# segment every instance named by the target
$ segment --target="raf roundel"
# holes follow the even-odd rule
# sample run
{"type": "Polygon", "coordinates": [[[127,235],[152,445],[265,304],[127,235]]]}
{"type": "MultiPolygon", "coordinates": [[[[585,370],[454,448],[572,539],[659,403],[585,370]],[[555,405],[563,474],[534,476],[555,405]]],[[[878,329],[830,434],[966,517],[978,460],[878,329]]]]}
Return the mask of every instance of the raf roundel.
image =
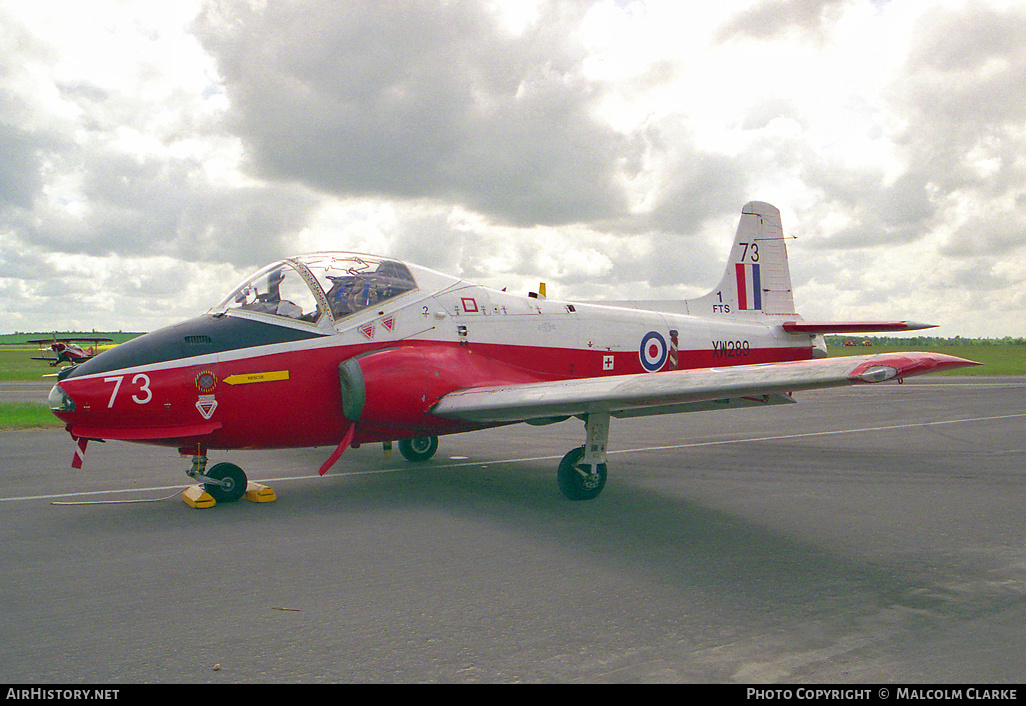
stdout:
{"type": "Polygon", "coordinates": [[[653,331],[646,334],[642,339],[639,351],[639,355],[640,361],[644,369],[649,372],[656,372],[662,368],[667,358],[667,346],[664,338],[657,332],[653,331]]]}

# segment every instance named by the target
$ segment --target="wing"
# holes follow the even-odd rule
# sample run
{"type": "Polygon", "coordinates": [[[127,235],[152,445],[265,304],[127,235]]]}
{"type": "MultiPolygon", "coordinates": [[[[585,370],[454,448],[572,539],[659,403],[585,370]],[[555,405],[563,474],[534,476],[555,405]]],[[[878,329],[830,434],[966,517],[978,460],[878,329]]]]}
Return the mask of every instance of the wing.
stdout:
{"type": "Polygon", "coordinates": [[[107,338],[99,338],[93,337],[89,338],[85,337],[61,338],[52,337],[54,338],[27,340],[26,343],[39,345],[44,344],[48,345],[56,342],[69,343],[86,342],[90,343],[113,342],[113,339],[107,338]]]}
{"type": "Polygon", "coordinates": [[[620,417],[692,411],[732,405],[775,404],[794,391],[878,382],[978,364],[964,359],[936,353],[910,352],[675,371],[658,373],[602,377],[465,389],[444,395],[432,408],[430,413],[443,417],[482,423],[529,421],[542,423],[568,416],[605,413],[620,417]]]}

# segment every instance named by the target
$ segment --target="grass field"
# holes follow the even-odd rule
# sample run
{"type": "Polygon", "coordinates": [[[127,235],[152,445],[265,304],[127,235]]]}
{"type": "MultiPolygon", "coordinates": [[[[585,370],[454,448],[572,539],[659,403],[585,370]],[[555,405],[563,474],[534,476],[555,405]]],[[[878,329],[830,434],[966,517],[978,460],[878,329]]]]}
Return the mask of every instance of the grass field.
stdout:
{"type": "Polygon", "coordinates": [[[21,402],[0,404],[0,431],[7,429],[52,428],[60,428],[64,426],[63,422],[53,415],[45,403],[21,402]]]}
{"type": "Polygon", "coordinates": [[[982,366],[967,367],[940,373],[940,375],[1026,375],[1026,346],[1018,345],[946,345],[926,346],[904,345],[878,345],[869,347],[857,346],[848,347],[840,346],[832,346],[828,348],[830,357],[838,357],[846,355],[865,355],[869,354],[908,351],[930,351],[954,356],[982,363],[982,366]]]}
{"type": "Polygon", "coordinates": [[[37,357],[41,355],[37,348],[19,347],[2,347],[0,351],[0,380],[41,380],[44,375],[57,372],[60,368],[50,368],[46,362],[31,360],[32,357],[37,357]]]}
{"type": "Polygon", "coordinates": [[[36,345],[24,343],[30,339],[34,340],[45,339],[55,336],[59,338],[86,336],[92,336],[112,339],[112,345],[122,343],[142,334],[138,332],[98,332],[82,333],[47,332],[43,333],[16,333],[0,334],[0,346],[27,346],[34,350],[36,345]]]}
{"type": "MultiPolygon", "coordinates": [[[[47,362],[31,359],[43,355],[36,346],[11,345],[0,346],[0,380],[41,380],[45,375],[58,372],[64,364],[51,368],[47,362]]],[[[99,352],[113,347],[113,345],[99,346],[99,352]]],[[[51,351],[44,354],[50,357],[55,356],[51,351]]]]}

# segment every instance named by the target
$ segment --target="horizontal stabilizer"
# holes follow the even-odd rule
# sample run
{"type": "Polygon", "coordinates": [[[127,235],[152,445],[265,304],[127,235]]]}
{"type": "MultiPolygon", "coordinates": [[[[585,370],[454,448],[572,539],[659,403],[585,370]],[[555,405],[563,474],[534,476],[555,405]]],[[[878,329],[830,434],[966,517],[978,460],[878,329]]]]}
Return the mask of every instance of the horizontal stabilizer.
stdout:
{"type": "Polygon", "coordinates": [[[936,325],[909,321],[872,321],[850,322],[800,321],[790,321],[783,323],[784,330],[789,333],[821,334],[832,333],[859,333],[909,331],[918,330],[936,327],[936,325]]]}

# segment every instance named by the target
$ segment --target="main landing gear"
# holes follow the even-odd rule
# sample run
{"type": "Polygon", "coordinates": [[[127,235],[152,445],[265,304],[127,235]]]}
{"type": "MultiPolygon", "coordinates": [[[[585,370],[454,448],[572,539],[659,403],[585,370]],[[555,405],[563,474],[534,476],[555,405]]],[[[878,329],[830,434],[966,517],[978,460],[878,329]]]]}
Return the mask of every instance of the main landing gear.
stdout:
{"type": "MultiPolygon", "coordinates": [[[[587,444],[569,451],[560,462],[557,473],[557,482],[562,493],[570,500],[577,501],[595,499],[602,491],[607,479],[606,446],[608,438],[610,417],[608,413],[591,413],[585,417],[587,444]]],[[[398,442],[399,449],[404,458],[413,462],[420,462],[428,460],[436,453],[439,439],[435,436],[404,438],[398,442]]]]}
{"type": "Polygon", "coordinates": [[[609,413],[593,413],[586,416],[586,444],[567,453],[560,462],[557,473],[557,482],[562,493],[569,499],[575,501],[595,499],[603,490],[607,476],[606,449],[609,427],[609,413]]]}
{"type": "Polygon", "coordinates": [[[418,437],[402,439],[398,442],[399,449],[404,458],[409,461],[420,462],[428,460],[436,453],[438,446],[438,440],[437,436],[429,436],[427,437],[418,437]]]}

